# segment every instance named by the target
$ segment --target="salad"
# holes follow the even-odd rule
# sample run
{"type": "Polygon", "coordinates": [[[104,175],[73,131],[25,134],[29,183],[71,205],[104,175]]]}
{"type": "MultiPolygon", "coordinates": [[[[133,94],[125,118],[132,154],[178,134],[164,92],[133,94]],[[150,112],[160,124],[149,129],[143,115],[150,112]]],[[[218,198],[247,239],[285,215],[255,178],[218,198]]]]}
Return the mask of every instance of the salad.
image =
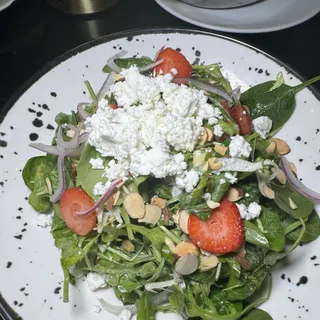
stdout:
{"type": "Polygon", "coordinates": [[[110,58],[103,69],[108,75],[100,90],[95,92],[87,80],[86,85],[93,101],[78,104],[77,109],[70,114],[60,113],[54,118],[58,126],[52,144],[32,143],[30,146],[46,153],[28,160],[23,170],[23,180],[30,190],[29,203],[40,215],[52,216],[51,232],[57,248],[61,249],[61,266],[64,274],[63,301],[68,302],[69,287],[85,274],[90,289],[101,291],[100,306],[123,319],[129,319],[136,314],[138,320],[154,319],[157,311],[178,313],[183,319],[195,318],[207,320],[272,319],[270,315],[257,307],[270,298],[272,266],[292,252],[299,244],[316,240],[320,234],[320,219],[313,205],[320,200],[320,195],[304,186],[297,177],[297,168],[284,157],[290,152],[289,144],[273,135],[289,120],[295,108],[295,94],[319,79],[320,75],[293,88],[285,84],[281,72],[276,80],[258,84],[241,93],[240,88],[232,88],[217,64],[192,66],[181,52],[168,48],[161,48],[154,59],[146,57],[123,58],[125,51],[110,58]],[[124,306],[114,306],[103,298],[103,288],[111,287],[124,306]],[[255,292],[265,284],[268,288],[264,298],[255,298],[255,292]]]}

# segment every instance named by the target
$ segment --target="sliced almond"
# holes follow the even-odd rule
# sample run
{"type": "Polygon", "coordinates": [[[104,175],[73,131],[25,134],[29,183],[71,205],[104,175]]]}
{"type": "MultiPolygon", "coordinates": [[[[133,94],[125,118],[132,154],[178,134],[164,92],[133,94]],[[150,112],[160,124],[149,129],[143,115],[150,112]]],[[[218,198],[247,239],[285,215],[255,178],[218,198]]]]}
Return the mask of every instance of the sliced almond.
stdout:
{"type": "Polygon", "coordinates": [[[193,158],[193,165],[194,167],[198,167],[204,164],[205,163],[205,159],[206,155],[205,153],[200,153],[202,154],[195,155],[193,158]]]}
{"type": "Polygon", "coordinates": [[[53,193],[52,185],[50,180],[47,176],[45,180],[49,195],[52,195],[53,193]]]}
{"type": "Polygon", "coordinates": [[[188,211],[184,210],[179,211],[178,224],[181,229],[185,234],[189,234],[188,227],[188,223],[190,215],[188,211]]]}
{"type": "Polygon", "coordinates": [[[72,138],[74,136],[75,132],[74,130],[70,129],[66,131],[66,136],[72,138]]]}
{"type": "Polygon", "coordinates": [[[219,261],[217,257],[218,256],[211,254],[213,255],[206,256],[200,255],[200,261],[199,268],[200,272],[203,272],[208,271],[212,269],[218,265],[219,261]]]}
{"type": "Polygon", "coordinates": [[[273,190],[267,186],[264,186],[264,193],[266,197],[270,199],[274,199],[275,198],[275,194],[273,190]]]}
{"type": "Polygon", "coordinates": [[[228,149],[229,148],[221,144],[215,144],[214,149],[214,151],[221,155],[222,156],[224,156],[226,153],[228,149]]]}
{"type": "Polygon", "coordinates": [[[277,138],[272,138],[271,141],[274,141],[276,145],[276,149],[277,151],[280,155],[284,155],[288,154],[291,150],[289,146],[284,140],[277,138]]]}
{"type": "Polygon", "coordinates": [[[133,218],[138,219],[143,218],[145,214],[145,208],[144,201],[140,194],[136,193],[130,193],[125,196],[123,205],[129,216],[133,218]]]}
{"type": "Polygon", "coordinates": [[[206,202],[209,208],[214,209],[220,206],[220,203],[212,201],[213,200],[210,200],[206,201],[206,202]]]}
{"type": "Polygon", "coordinates": [[[266,152],[270,154],[274,153],[276,149],[276,145],[275,141],[271,141],[269,145],[266,149],[266,152]]]}
{"type": "Polygon", "coordinates": [[[288,198],[290,207],[294,210],[297,209],[297,206],[294,202],[289,196],[288,198]]]}
{"type": "Polygon", "coordinates": [[[145,214],[142,219],[137,220],[140,222],[151,224],[153,225],[157,223],[161,217],[162,211],[159,207],[151,204],[146,204],[145,207],[145,214]]]}
{"type": "Polygon", "coordinates": [[[222,162],[217,162],[217,158],[213,157],[212,159],[211,157],[208,161],[209,168],[213,170],[217,170],[221,169],[222,165],[222,162]]]}
{"type": "Polygon", "coordinates": [[[197,270],[199,262],[197,256],[193,254],[187,254],[189,255],[185,255],[179,258],[175,265],[175,270],[178,274],[183,275],[187,275],[191,274],[197,270]]]}
{"type": "Polygon", "coordinates": [[[167,245],[171,252],[174,250],[175,246],[174,242],[169,238],[167,237],[165,237],[165,244],[167,245]]]}
{"type": "Polygon", "coordinates": [[[114,194],[113,199],[113,205],[116,205],[120,198],[121,193],[119,190],[114,194]]]}
{"type": "Polygon", "coordinates": [[[198,249],[192,242],[188,241],[183,241],[176,245],[175,248],[171,252],[179,257],[189,254],[194,254],[197,256],[199,255],[199,251],[198,249]]]}
{"type": "Polygon", "coordinates": [[[297,170],[296,166],[293,162],[289,162],[289,165],[292,172],[296,175],[297,175],[297,170]]]}
{"type": "Polygon", "coordinates": [[[123,240],[121,244],[124,249],[128,252],[131,253],[135,251],[135,247],[133,243],[129,240],[123,240]]]}
{"type": "Polygon", "coordinates": [[[238,201],[239,200],[244,196],[243,192],[240,188],[236,187],[230,187],[227,192],[226,195],[226,197],[229,201],[234,202],[238,201]]]}
{"type": "Polygon", "coordinates": [[[209,168],[208,161],[206,161],[202,169],[203,173],[204,172],[208,171],[209,168]]]}
{"type": "Polygon", "coordinates": [[[200,140],[199,138],[200,142],[201,143],[203,144],[208,141],[208,134],[206,130],[204,130],[206,129],[202,127],[201,130],[200,140]]]}
{"type": "Polygon", "coordinates": [[[273,168],[271,169],[273,173],[274,172],[276,171],[276,177],[278,181],[282,184],[286,184],[287,180],[287,178],[283,171],[281,169],[277,169],[273,168]]]}
{"type": "Polygon", "coordinates": [[[213,131],[211,129],[204,127],[206,128],[204,128],[207,134],[207,141],[212,141],[213,139],[213,131]]]}
{"type": "Polygon", "coordinates": [[[164,209],[166,207],[167,203],[168,202],[164,199],[159,197],[153,197],[151,200],[151,204],[157,206],[161,209],[164,209]]]}

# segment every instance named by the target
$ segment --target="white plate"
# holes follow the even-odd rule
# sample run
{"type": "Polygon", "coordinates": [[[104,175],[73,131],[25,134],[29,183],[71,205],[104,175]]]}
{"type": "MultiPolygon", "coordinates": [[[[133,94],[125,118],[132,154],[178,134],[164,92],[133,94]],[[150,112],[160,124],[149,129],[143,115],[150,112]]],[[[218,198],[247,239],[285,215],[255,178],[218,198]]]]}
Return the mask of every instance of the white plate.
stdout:
{"type": "MultiPolygon", "coordinates": [[[[41,153],[27,146],[38,135],[37,142],[50,143],[55,131],[47,125],[54,125],[54,117],[58,112],[75,110],[77,103],[88,99],[84,84],[85,79],[90,80],[94,88],[99,88],[105,77],[101,70],[109,57],[122,49],[128,50],[128,57],[136,54],[153,57],[158,49],[164,45],[180,48],[191,62],[197,59],[207,63],[220,62],[223,67],[223,72],[233,79],[234,85],[238,78],[245,84],[251,85],[275,78],[277,72],[282,71],[288,84],[294,85],[300,82],[299,78],[282,63],[258,50],[240,42],[222,36],[186,30],[156,29],[152,30],[129,32],[103,38],[69,52],[51,63],[24,86],[7,106],[11,108],[0,127],[0,195],[1,213],[0,236],[1,253],[0,258],[0,293],[24,320],[42,319],[85,320],[105,319],[112,320],[116,318],[102,311],[98,314],[93,313],[93,306],[97,304],[97,297],[101,296],[112,302],[118,303],[110,290],[103,290],[94,294],[90,292],[85,281],[79,281],[76,287],[70,288],[70,300],[68,304],[62,302],[62,286],[63,275],[60,268],[59,253],[55,247],[49,230],[40,228],[35,225],[36,214],[26,201],[29,191],[22,181],[21,170],[28,159],[41,153]]],[[[316,241],[298,249],[274,271],[273,283],[274,287],[271,300],[263,306],[276,319],[311,319],[318,319],[318,290],[320,267],[314,265],[320,262],[320,242],[316,241]],[[307,276],[309,280],[306,285],[295,286],[301,276],[307,276]],[[280,278],[283,273],[291,279],[291,283],[280,278]],[[309,258],[319,255],[314,261],[309,258]],[[295,299],[293,303],[288,297],[295,299]]],[[[297,107],[293,116],[279,135],[288,141],[292,149],[288,159],[295,162],[298,168],[299,175],[308,186],[320,192],[320,171],[315,168],[320,165],[319,153],[320,137],[319,131],[320,107],[319,96],[307,89],[297,94],[297,107]]],[[[165,315],[158,319],[179,319],[174,315],[165,315]]]]}
{"type": "Polygon", "coordinates": [[[198,26],[214,30],[239,33],[254,33],[275,31],[288,28],[299,24],[309,19],[315,15],[320,11],[320,0],[309,0],[305,1],[297,0],[265,0],[248,6],[237,8],[221,10],[216,10],[204,9],[193,7],[178,0],[155,0],[160,6],[173,15],[185,21],[198,26]]]}
{"type": "Polygon", "coordinates": [[[0,11],[4,10],[5,9],[11,5],[15,0],[0,0],[0,11]]]}

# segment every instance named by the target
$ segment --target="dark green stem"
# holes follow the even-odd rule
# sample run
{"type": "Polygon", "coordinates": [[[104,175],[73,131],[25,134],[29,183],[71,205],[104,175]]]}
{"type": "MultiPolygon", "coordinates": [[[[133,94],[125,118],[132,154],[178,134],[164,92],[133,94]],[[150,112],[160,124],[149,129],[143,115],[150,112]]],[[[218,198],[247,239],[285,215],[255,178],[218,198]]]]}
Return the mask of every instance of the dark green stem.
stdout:
{"type": "Polygon", "coordinates": [[[96,95],[89,81],[88,80],[84,80],[86,81],[84,82],[89,93],[93,102],[94,102],[95,106],[99,105],[98,104],[97,96],[96,95]]]}
{"type": "Polygon", "coordinates": [[[296,93],[300,91],[310,85],[320,80],[320,75],[319,75],[315,77],[313,77],[313,78],[302,83],[294,87],[293,88],[293,92],[296,93]]]}

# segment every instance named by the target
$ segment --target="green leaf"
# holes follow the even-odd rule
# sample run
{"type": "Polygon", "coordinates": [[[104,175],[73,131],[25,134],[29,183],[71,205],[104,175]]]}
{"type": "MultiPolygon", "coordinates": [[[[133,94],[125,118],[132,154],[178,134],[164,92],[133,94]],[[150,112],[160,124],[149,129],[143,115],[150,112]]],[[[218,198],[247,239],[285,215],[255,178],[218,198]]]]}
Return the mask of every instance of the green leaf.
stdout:
{"type": "Polygon", "coordinates": [[[245,248],[246,252],[245,257],[246,259],[251,265],[252,270],[254,270],[264,263],[264,258],[265,256],[264,251],[266,250],[256,245],[250,244],[251,243],[246,243],[245,248]]]}
{"type": "Polygon", "coordinates": [[[81,120],[77,114],[73,111],[72,112],[70,115],[63,113],[58,113],[56,117],[55,116],[55,121],[59,126],[63,124],[73,124],[71,125],[77,126],[77,125],[81,120]]]}
{"type": "Polygon", "coordinates": [[[151,301],[151,297],[150,293],[144,292],[139,300],[138,299],[136,303],[137,309],[137,320],[155,320],[155,307],[152,303],[151,301]]]}
{"type": "Polygon", "coordinates": [[[169,289],[172,291],[169,295],[169,304],[171,308],[171,311],[174,311],[180,314],[183,312],[184,308],[184,302],[185,296],[183,291],[179,286],[175,285],[169,289]]]}
{"type": "Polygon", "coordinates": [[[240,99],[242,104],[247,105],[250,110],[250,114],[253,120],[254,119],[261,116],[268,116],[273,122],[273,130],[282,127],[290,118],[294,111],[296,103],[295,102],[295,94],[309,85],[319,80],[320,80],[320,75],[295,87],[291,87],[284,84],[271,92],[268,92],[274,83],[272,80],[252,87],[242,94],[240,99]]]}
{"type": "Polygon", "coordinates": [[[259,190],[258,183],[255,181],[243,181],[237,185],[242,191],[244,195],[245,196],[238,201],[236,202],[239,204],[243,204],[248,207],[250,204],[250,203],[254,202],[259,203],[259,202],[261,195],[260,191],[259,190]]]}
{"type": "Polygon", "coordinates": [[[292,187],[290,183],[287,182],[285,185],[279,185],[272,182],[272,189],[275,193],[275,197],[274,202],[278,205],[280,209],[292,215],[295,219],[304,218],[308,217],[311,213],[314,207],[313,201],[305,197],[292,187]],[[290,204],[289,199],[291,199],[297,207],[296,209],[292,209],[290,204]]]}
{"type": "Polygon", "coordinates": [[[230,185],[230,182],[225,178],[225,174],[223,173],[219,175],[213,175],[212,179],[213,183],[213,190],[211,196],[211,200],[215,202],[220,202],[228,189],[230,185]],[[224,183],[220,183],[224,181],[222,180],[226,181],[224,183]]]}
{"type": "Polygon", "coordinates": [[[82,153],[78,164],[77,175],[77,183],[76,181],[77,186],[81,186],[87,193],[91,198],[96,199],[96,197],[93,192],[95,184],[99,182],[104,184],[107,182],[107,178],[103,174],[105,173],[104,169],[93,169],[91,164],[89,162],[91,158],[95,159],[99,158],[103,159],[105,168],[106,166],[107,168],[110,158],[105,158],[89,144],[86,144],[84,149],[82,153]]]}
{"type": "Polygon", "coordinates": [[[150,241],[155,248],[160,252],[162,247],[165,242],[165,235],[162,230],[158,227],[156,227],[149,229],[143,226],[139,226],[137,225],[131,224],[131,227],[134,232],[137,232],[141,234],[150,241]]]}
{"type": "Polygon", "coordinates": [[[245,240],[250,243],[260,246],[260,247],[269,248],[269,243],[267,239],[265,234],[253,223],[247,220],[244,220],[245,232],[245,240]]]}
{"type": "Polygon", "coordinates": [[[269,242],[269,246],[270,250],[277,251],[282,251],[285,247],[286,239],[283,227],[282,226],[280,218],[277,214],[277,213],[269,209],[263,207],[260,215],[259,218],[263,226],[263,227],[266,231],[265,236],[269,242]]]}
{"type": "Polygon", "coordinates": [[[241,317],[241,320],[273,320],[273,319],[267,312],[260,309],[252,309],[250,312],[245,315],[246,316],[241,317]]]}
{"type": "MultiPolygon", "coordinates": [[[[320,236],[320,219],[318,214],[314,209],[305,222],[306,229],[301,240],[302,243],[304,243],[312,241],[316,239],[320,236]]],[[[286,237],[289,241],[296,241],[300,234],[302,227],[300,222],[299,226],[292,231],[287,234],[286,237]]],[[[292,224],[296,223],[297,221],[289,215],[287,215],[287,217],[281,221],[284,228],[286,228],[292,224]]]]}
{"type": "MultiPolygon", "coordinates": [[[[142,57],[140,58],[123,58],[115,59],[114,61],[118,67],[122,68],[123,69],[127,69],[132,66],[135,65],[138,67],[142,67],[150,64],[154,61],[148,57],[142,57]]],[[[109,67],[108,65],[105,65],[102,70],[102,71],[106,73],[110,73],[112,71],[109,67]]]]}
{"type": "Polygon", "coordinates": [[[208,182],[208,176],[206,172],[204,173],[203,173],[198,184],[192,193],[191,201],[190,204],[193,205],[197,204],[202,201],[203,201],[203,197],[204,191],[207,186],[208,182]]]}
{"type": "Polygon", "coordinates": [[[276,78],[276,80],[273,85],[268,91],[269,92],[271,92],[275,90],[276,89],[277,89],[284,84],[284,80],[282,72],[278,72],[276,78]]]}

